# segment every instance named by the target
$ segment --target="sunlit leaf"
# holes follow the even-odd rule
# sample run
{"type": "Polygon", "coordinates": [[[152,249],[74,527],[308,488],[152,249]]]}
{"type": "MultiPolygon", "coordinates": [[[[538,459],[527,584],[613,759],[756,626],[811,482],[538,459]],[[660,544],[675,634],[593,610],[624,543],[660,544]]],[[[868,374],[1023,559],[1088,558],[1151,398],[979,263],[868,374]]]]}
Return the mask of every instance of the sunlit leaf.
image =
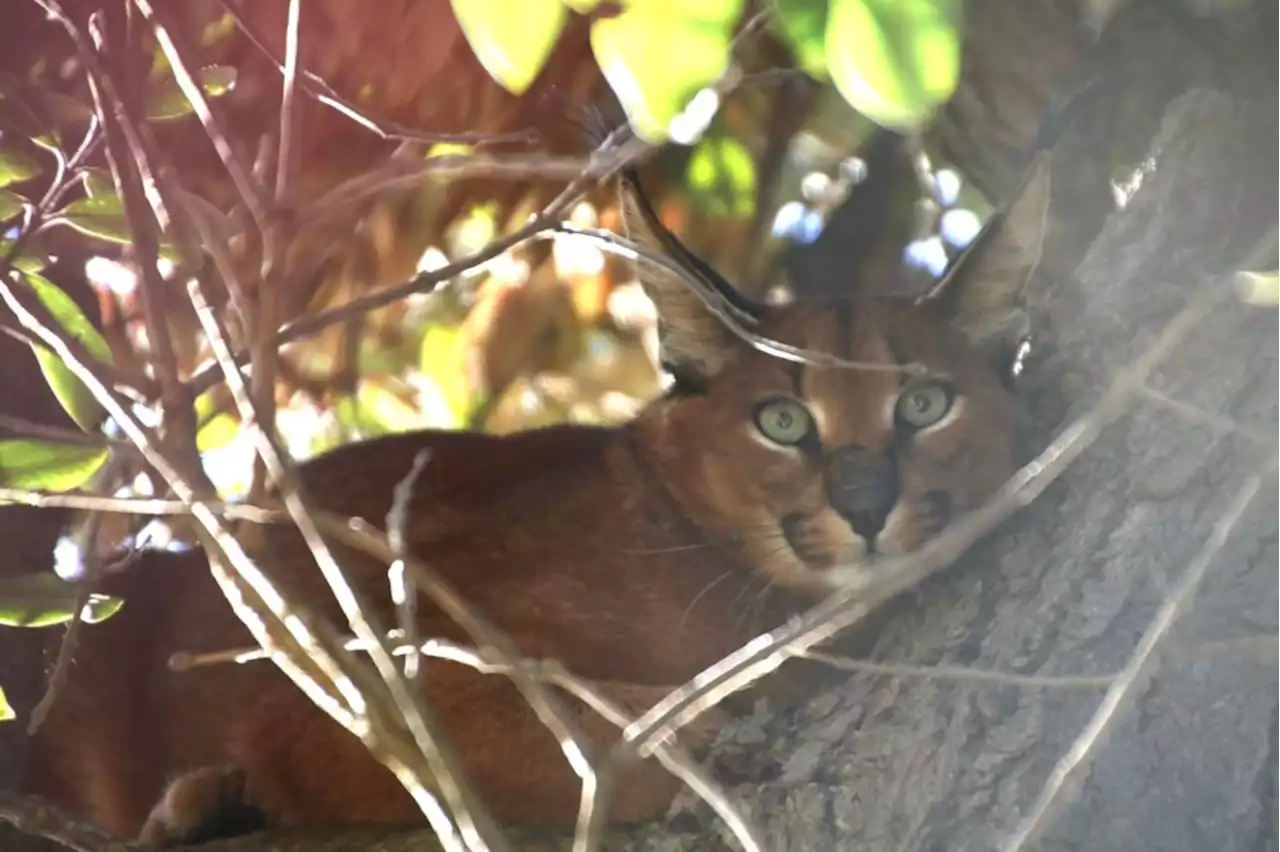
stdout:
{"type": "Polygon", "coordinates": [[[12,720],[16,718],[16,714],[12,707],[9,703],[2,687],[0,687],[0,722],[12,720]]]}
{"type": "MultiPolygon", "coordinates": [[[[191,103],[178,86],[176,80],[170,76],[157,86],[147,105],[147,118],[158,121],[175,119],[190,114],[193,110],[191,103]]],[[[230,90],[236,80],[236,70],[229,66],[210,66],[198,70],[195,75],[203,92],[210,97],[217,97],[230,90]]]]}
{"type": "Polygon", "coordinates": [[[651,143],[661,143],[671,135],[671,121],[683,111],[694,94],[717,79],[727,67],[733,28],[742,13],[743,0],[631,0],[619,16],[596,20],[591,27],[591,44],[596,60],[638,135],[651,143]]]}
{"type": "Polygon", "coordinates": [[[603,0],[563,0],[564,5],[581,15],[585,15],[596,9],[603,0]]]}
{"type": "Polygon", "coordinates": [[[107,460],[107,449],[76,445],[15,439],[0,441],[0,482],[4,487],[55,492],[67,491],[84,485],[107,460]]]}
{"type": "Polygon", "coordinates": [[[21,213],[26,202],[22,197],[8,189],[0,189],[0,221],[4,221],[14,217],[21,213]]]}
{"type": "MultiPolygon", "coordinates": [[[[46,572],[0,578],[0,625],[31,628],[52,626],[70,621],[75,614],[80,590],[76,585],[63,580],[52,572],[46,572]]],[[[118,612],[124,604],[124,599],[95,593],[90,595],[79,615],[88,624],[100,623],[118,612]]]]}
{"type": "Polygon", "coordinates": [[[471,144],[452,142],[438,142],[429,146],[424,156],[428,158],[446,156],[472,154],[475,150],[475,146],[471,144]]]}
{"type": "Polygon", "coordinates": [[[35,158],[24,152],[15,150],[0,150],[0,187],[30,179],[40,174],[43,169],[35,158]]]}
{"type": "Polygon", "coordinates": [[[201,32],[199,42],[202,47],[210,47],[232,35],[237,30],[236,19],[231,13],[226,13],[214,21],[206,25],[201,32]]]}
{"type": "Polygon", "coordinates": [[[423,336],[419,359],[419,368],[426,381],[421,391],[423,408],[431,425],[438,428],[458,428],[466,422],[467,415],[478,403],[463,366],[462,340],[458,327],[440,324],[429,327],[423,336]]]}
{"type": "Polygon", "coordinates": [[[536,78],[546,61],[567,19],[568,10],[560,0],[450,0],[461,30],[481,64],[494,80],[514,95],[523,94],[536,78]]]}
{"type": "Polygon", "coordinates": [[[829,0],[774,0],[774,18],[794,53],[801,68],[816,79],[823,80],[829,78],[825,43],[829,0]]]}
{"type": "Polygon", "coordinates": [[[1280,274],[1275,271],[1266,272],[1243,271],[1236,274],[1235,280],[1237,291],[1241,299],[1248,304],[1263,307],[1275,307],[1280,304],[1280,274]]]}
{"type": "Polygon", "coordinates": [[[837,89],[852,106],[868,118],[889,128],[910,129],[927,120],[934,110],[951,96],[958,82],[960,67],[960,0],[831,0],[825,42],[829,72],[837,89]]]}
{"type": "Polygon", "coordinates": [[[722,216],[749,217],[755,212],[756,186],[755,162],[743,142],[727,137],[705,138],[695,149],[687,168],[687,182],[696,202],[711,213],[722,216]]]}
{"type": "Polygon", "coordinates": [[[207,452],[225,447],[235,440],[240,431],[240,423],[238,419],[228,413],[219,413],[213,417],[197,431],[196,440],[196,447],[199,452],[207,452]]]}
{"type": "MultiPolygon", "coordinates": [[[[34,272],[25,272],[24,278],[44,306],[64,330],[87,350],[89,354],[102,363],[109,364],[113,362],[109,346],[73,299],[51,282],[34,272]]],[[[67,413],[82,429],[91,430],[99,423],[103,412],[100,403],[60,357],[44,347],[36,347],[35,354],[49,386],[67,413]]]]}

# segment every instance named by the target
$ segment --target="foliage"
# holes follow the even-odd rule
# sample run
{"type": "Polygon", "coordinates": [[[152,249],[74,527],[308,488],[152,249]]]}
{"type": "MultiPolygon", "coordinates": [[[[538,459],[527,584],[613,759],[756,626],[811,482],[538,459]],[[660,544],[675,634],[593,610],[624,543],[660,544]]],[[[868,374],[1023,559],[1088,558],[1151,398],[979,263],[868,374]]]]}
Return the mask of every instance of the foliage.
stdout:
{"type": "MultiPolygon", "coordinates": [[[[501,86],[516,94],[524,92],[538,76],[568,18],[566,8],[590,16],[593,55],[639,136],[655,144],[671,138],[686,142],[694,140],[674,124],[699,90],[713,83],[728,67],[734,31],[745,7],[740,0],[623,0],[618,14],[597,14],[600,3],[581,0],[452,0],[461,29],[482,65],[501,86]]],[[[962,0],[773,0],[772,12],[801,69],[821,81],[830,81],[851,106],[878,124],[904,131],[920,126],[953,94],[959,80],[962,0]]]]}
{"type": "MultiPolygon", "coordinates": [[[[25,272],[23,278],[39,300],[63,329],[101,363],[108,364],[112,362],[111,352],[104,338],[70,297],[53,283],[33,272],[25,272]]],[[[83,429],[88,430],[96,426],[103,414],[101,405],[81,381],[56,354],[42,347],[35,347],[35,354],[49,386],[68,415],[83,429]]]]}
{"type": "Polygon", "coordinates": [[[0,444],[0,485],[10,488],[35,489],[57,492],[72,490],[86,483],[108,459],[108,451],[102,448],[29,440],[2,440],[0,444]]]}
{"type": "MultiPolygon", "coordinates": [[[[43,572],[0,578],[0,625],[31,628],[46,627],[66,623],[73,618],[82,592],[75,584],[66,582],[53,573],[43,572]]],[[[93,593],[88,595],[80,616],[84,622],[91,624],[102,622],[114,615],[125,604],[121,598],[93,593]]]]}

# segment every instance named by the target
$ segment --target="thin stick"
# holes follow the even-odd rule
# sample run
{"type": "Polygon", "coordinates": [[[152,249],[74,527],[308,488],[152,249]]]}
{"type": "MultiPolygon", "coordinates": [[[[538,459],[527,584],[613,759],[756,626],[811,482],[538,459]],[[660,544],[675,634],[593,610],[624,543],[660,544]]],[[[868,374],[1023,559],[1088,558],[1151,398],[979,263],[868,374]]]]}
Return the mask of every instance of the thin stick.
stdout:
{"type": "Polygon", "coordinates": [[[300,11],[300,0],[289,0],[286,27],[286,52],[283,70],[281,105],[279,124],[279,136],[275,191],[275,201],[278,206],[287,195],[293,169],[293,139],[296,127],[295,104],[298,82],[300,11]]]}
{"type": "MultiPolygon", "coordinates": [[[[0,490],[0,503],[11,503],[39,508],[62,508],[105,513],[150,516],[191,516],[192,507],[183,501],[157,498],[105,496],[81,491],[53,492],[3,487],[0,490]]],[[[284,510],[256,505],[208,501],[210,510],[225,518],[251,521],[258,524],[288,522],[288,515],[284,510]]]]}
{"type": "Polygon", "coordinates": [[[845,671],[866,674],[885,675],[902,678],[918,678],[932,680],[1009,685],[1021,688],[1048,688],[1095,689],[1109,687],[1117,679],[1115,674],[1093,675],[1038,676],[978,669],[969,667],[889,664],[830,655],[809,650],[795,655],[845,671]]]}
{"type": "Polygon", "coordinates": [[[266,203],[258,186],[237,159],[225,134],[218,123],[200,86],[188,70],[189,65],[162,19],[163,15],[147,0],[133,0],[134,4],[152,26],[158,43],[173,71],[176,83],[193,108],[243,203],[260,230],[265,230],[268,224],[266,203]]]}
{"type": "MultiPolygon", "coordinates": [[[[526,141],[531,143],[537,140],[538,134],[533,129],[503,134],[465,133],[446,134],[421,132],[390,121],[378,122],[366,116],[348,101],[344,99],[326,82],[314,73],[299,69],[299,83],[302,89],[321,103],[333,109],[383,139],[427,143],[473,143],[477,144],[526,141]]],[[[232,3],[222,0],[221,7],[232,19],[245,37],[284,75],[286,67],[271,52],[257,32],[251,27],[232,3]]]]}
{"type": "Polygon", "coordinates": [[[392,505],[386,517],[388,542],[398,556],[388,570],[391,598],[397,609],[399,630],[408,651],[405,657],[404,668],[405,677],[416,685],[420,683],[421,677],[420,656],[418,650],[416,615],[418,590],[408,583],[405,571],[404,557],[410,553],[407,538],[408,513],[416,485],[431,456],[430,450],[425,449],[416,453],[410,472],[395,486],[392,505]]]}
{"type": "MultiPolygon", "coordinates": [[[[508,661],[481,650],[469,648],[441,639],[431,639],[412,647],[402,642],[392,648],[397,656],[415,653],[468,666],[481,673],[514,677],[518,672],[524,676],[559,687],[574,696],[615,727],[622,729],[634,721],[622,708],[601,693],[599,686],[573,674],[557,661],[523,659],[508,661]]],[[[745,820],[727,792],[701,767],[688,751],[672,740],[655,746],[654,755],[665,768],[682,781],[722,818],[747,852],[762,852],[766,847],[754,828],[745,820]]],[[[176,652],[168,660],[170,670],[180,672],[211,665],[240,664],[266,659],[267,655],[259,648],[245,648],[203,653],[176,652]]],[[[352,636],[343,646],[352,651],[367,650],[367,644],[352,636]]]]}
{"type": "MultiPolygon", "coordinates": [[[[427,764],[426,770],[395,760],[386,763],[416,802],[446,848],[462,850],[462,842],[475,849],[506,848],[493,823],[466,782],[453,770],[458,761],[450,754],[422,703],[407,692],[371,618],[318,530],[311,511],[302,498],[300,489],[270,434],[257,429],[258,452],[278,488],[286,508],[354,632],[373,646],[373,662],[427,764]],[[458,832],[426,785],[424,775],[433,777],[457,818],[458,832]]],[[[199,289],[197,281],[189,285],[189,297],[244,420],[257,417],[255,406],[240,370],[232,361],[225,331],[199,289]]],[[[345,700],[376,720],[377,706],[361,695],[350,681],[343,682],[345,700]]],[[[364,731],[361,739],[377,755],[380,737],[376,731],[364,731]]]]}

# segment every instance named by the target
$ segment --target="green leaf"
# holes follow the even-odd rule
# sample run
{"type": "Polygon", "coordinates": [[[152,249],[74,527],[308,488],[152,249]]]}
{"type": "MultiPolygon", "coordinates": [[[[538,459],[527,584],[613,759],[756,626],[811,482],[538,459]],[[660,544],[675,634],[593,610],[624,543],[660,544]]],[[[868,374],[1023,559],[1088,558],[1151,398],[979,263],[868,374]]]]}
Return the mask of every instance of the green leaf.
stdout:
{"type": "Polygon", "coordinates": [[[510,92],[517,95],[523,94],[536,78],[546,61],[567,19],[568,11],[560,0],[450,0],[461,30],[481,64],[493,79],[510,92]]]}
{"type": "Polygon", "coordinates": [[[20,214],[26,202],[22,197],[8,189],[0,189],[0,223],[20,214]]]}
{"type": "MultiPolygon", "coordinates": [[[[76,584],[67,582],[51,572],[0,578],[0,625],[15,627],[45,627],[67,622],[73,618],[80,591],[76,584]]],[[[94,593],[90,595],[86,604],[80,613],[82,620],[90,624],[100,623],[118,612],[124,603],[123,599],[94,593]]]]}
{"type": "Polygon", "coordinates": [[[9,703],[2,687],[0,687],[0,722],[6,721],[10,721],[16,718],[16,714],[12,707],[9,703]]]}
{"type": "MultiPolygon", "coordinates": [[[[105,364],[113,363],[111,351],[101,333],[96,329],[73,299],[51,282],[34,272],[24,272],[24,278],[44,306],[64,330],[84,347],[98,361],[105,364]]],[[[50,388],[70,417],[85,431],[93,430],[101,419],[103,410],[99,402],[63,360],[53,352],[43,347],[35,347],[35,355],[50,388]]]]}
{"type": "Polygon", "coordinates": [[[37,160],[24,152],[15,150],[0,150],[0,187],[28,180],[42,173],[42,168],[37,160]]]}
{"type": "Polygon", "coordinates": [[[828,0],[774,0],[774,18],[794,53],[801,68],[811,76],[819,80],[825,80],[829,78],[825,44],[828,14],[828,0]]]}
{"type": "Polygon", "coordinates": [[[218,413],[200,427],[196,436],[196,445],[198,452],[203,453],[223,448],[230,444],[240,434],[240,421],[235,417],[227,413],[218,413]]]}
{"type": "Polygon", "coordinates": [[[838,91],[859,113],[885,127],[908,131],[924,122],[954,92],[959,80],[961,39],[958,30],[961,0],[831,0],[825,43],[829,72],[838,91]]]}
{"type": "Polygon", "coordinates": [[[727,68],[734,25],[741,15],[743,0],[632,0],[617,17],[599,19],[591,25],[592,50],[604,76],[619,99],[636,134],[649,143],[658,144],[669,138],[671,121],[682,112],[698,91],[716,80],[727,68]]]}
{"type": "MultiPolygon", "coordinates": [[[[25,272],[38,272],[47,266],[47,258],[26,254],[15,257],[12,261],[12,267],[25,272]]],[[[7,256],[12,246],[13,240],[0,238],[0,257],[7,256]]]]}
{"type": "Polygon", "coordinates": [[[745,145],[740,141],[727,137],[713,137],[702,140],[695,149],[687,167],[686,180],[694,201],[716,216],[748,217],[754,214],[756,195],[756,173],[754,160],[745,145]]]}
{"type": "MultiPolygon", "coordinates": [[[[152,94],[147,105],[146,115],[148,119],[157,121],[172,120],[192,113],[194,108],[178,86],[176,80],[169,76],[157,88],[152,94]]],[[[217,97],[230,90],[236,79],[236,70],[231,66],[215,66],[199,69],[196,73],[202,92],[211,97],[217,97]]]]}
{"type": "Polygon", "coordinates": [[[69,204],[62,212],[62,218],[73,228],[79,232],[111,242],[123,244],[131,244],[132,238],[122,201],[115,193],[111,192],[78,199],[69,204]]]}
{"type": "MultiPolygon", "coordinates": [[[[85,173],[84,181],[87,197],[77,199],[62,210],[60,217],[66,224],[85,235],[120,244],[132,244],[132,235],[122,201],[115,191],[114,186],[109,177],[90,171],[85,173]]],[[[173,242],[161,240],[157,248],[158,257],[177,262],[181,258],[173,242]]]]}
{"type": "Polygon", "coordinates": [[[108,453],[107,449],[76,445],[15,439],[0,441],[0,482],[4,487],[55,492],[67,491],[83,485],[107,461],[108,453]]]}

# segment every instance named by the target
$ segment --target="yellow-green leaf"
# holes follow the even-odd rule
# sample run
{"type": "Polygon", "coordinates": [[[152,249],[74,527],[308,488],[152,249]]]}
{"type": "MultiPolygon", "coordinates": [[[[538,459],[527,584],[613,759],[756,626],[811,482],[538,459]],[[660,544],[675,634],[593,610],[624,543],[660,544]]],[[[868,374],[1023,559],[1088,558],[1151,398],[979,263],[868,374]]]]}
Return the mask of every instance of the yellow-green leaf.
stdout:
{"type": "Polygon", "coordinates": [[[794,53],[801,68],[811,76],[819,80],[826,80],[828,76],[825,39],[829,0],[774,0],[774,18],[794,53]]]}
{"type": "MultiPolygon", "coordinates": [[[[14,268],[26,272],[38,272],[47,266],[47,259],[36,255],[21,254],[13,259],[11,264],[14,268]]],[[[7,256],[14,241],[0,238],[0,257],[7,256]]]]}
{"type": "Polygon", "coordinates": [[[0,441],[0,482],[4,487],[55,492],[62,492],[77,488],[89,480],[108,458],[107,449],[76,445],[15,439],[0,441]]]}
{"type": "Polygon", "coordinates": [[[461,30],[481,64],[493,79],[512,94],[523,94],[535,80],[546,61],[567,19],[567,10],[561,0],[450,0],[461,30]]]}
{"type": "MultiPolygon", "coordinates": [[[[113,360],[109,346],[73,299],[48,280],[33,272],[24,272],[24,278],[44,306],[65,331],[101,363],[110,364],[113,360]]],[[[59,356],[44,347],[35,347],[35,355],[48,384],[68,415],[86,432],[97,427],[104,411],[96,398],[59,356]]]]}
{"type": "Polygon", "coordinates": [[[702,207],[717,216],[748,217],[754,213],[756,196],[756,175],[754,159],[741,141],[727,137],[718,136],[703,139],[695,149],[687,167],[686,180],[694,201],[702,207]]]}
{"type": "Polygon", "coordinates": [[[2,687],[0,687],[0,722],[13,720],[16,716],[15,712],[9,703],[2,687]]]}
{"type": "Polygon", "coordinates": [[[586,15],[596,9],[603,0],[563,0],[565,6],[581,15],[586,15]]]}
{"type": "MultiPolygon", "coordinates": [[[[174,119],[190,114],[193,110],[191,103],[178,86],[176,80],[170,76],[156,88],[147,104],[147,119],[160,121],[174,119]]],[[[202,91],[210,97],[217,97],[223,94],[233,86],[236,78],[236,70],[229,66],[210,66],[199,70],[196,74],[202,91]]]]}
{"type": "Polygon", "coordinates": [[[728,66],[733,29],[742,12],[743,0],[632,0],[617,17],[599,19],[591,25],[592,50],[605,77],[619,99],[636,134],[650,143],[661,143],[671,135],[671,121],[682,112],[698,91],[716,80],[728,66]]]}
{"type": "MultiPolygon", "coordinates": [[[[52,572],[39,573],[0,578],[0,624],[12,627],[46,627],[70,621],[74,616],[79,596],[79,590],[76,585],[65,581],[52,572]]],[[[118,612],[125,602],[121,598],[92,593],[80,613],[82,620],[90,624],[102,622],[118,612]]]]}
{"type": "Polygon", "coordinates": [[[225,447],[235,440],[240,431],[240,423],[238,419],[227,413],[219,413],[199,428],[196,437],[196,446],[199,453],[207,452],[225,447]]]}
{"type": "Polygon", "coordinates": [[[129,244],[132,240],[131,235],[121,200],[113,191],[78,199],[71,203],[63,210],[62,216],[71,227],[84,234],[120,244],[129,244]]]}
{"type": "Polygon", "coordinates": [[[13,150],[0,150],[0,187],[30,179],[40,174],[42,169],[38,161],[33,157],[21,151],[13,150]]]}
{"type": "Polygon", "coordinates": [[[1240,298],[1248,304],[1263,307],[1275,307],[1280,304],[1280,274],[1275,271],[1267,272],[1241,271],[1236,274],[1236,287],[1240,298]]]}
{"type": "Polygon", "coordinates": [[[26,202],[22,197],[8,189],[0,189],[0,223],[20,214],[26,202]]]}
{"type": "Polygon", "coordinates": [[[961,9],[960,0],[831,0],[825,39],[828,68],[837,90],[855,109],[880,125],[899,130],[909,130],[921,124],[954,92],[959,80],[961,39],[958,30],[961,9]]]}

